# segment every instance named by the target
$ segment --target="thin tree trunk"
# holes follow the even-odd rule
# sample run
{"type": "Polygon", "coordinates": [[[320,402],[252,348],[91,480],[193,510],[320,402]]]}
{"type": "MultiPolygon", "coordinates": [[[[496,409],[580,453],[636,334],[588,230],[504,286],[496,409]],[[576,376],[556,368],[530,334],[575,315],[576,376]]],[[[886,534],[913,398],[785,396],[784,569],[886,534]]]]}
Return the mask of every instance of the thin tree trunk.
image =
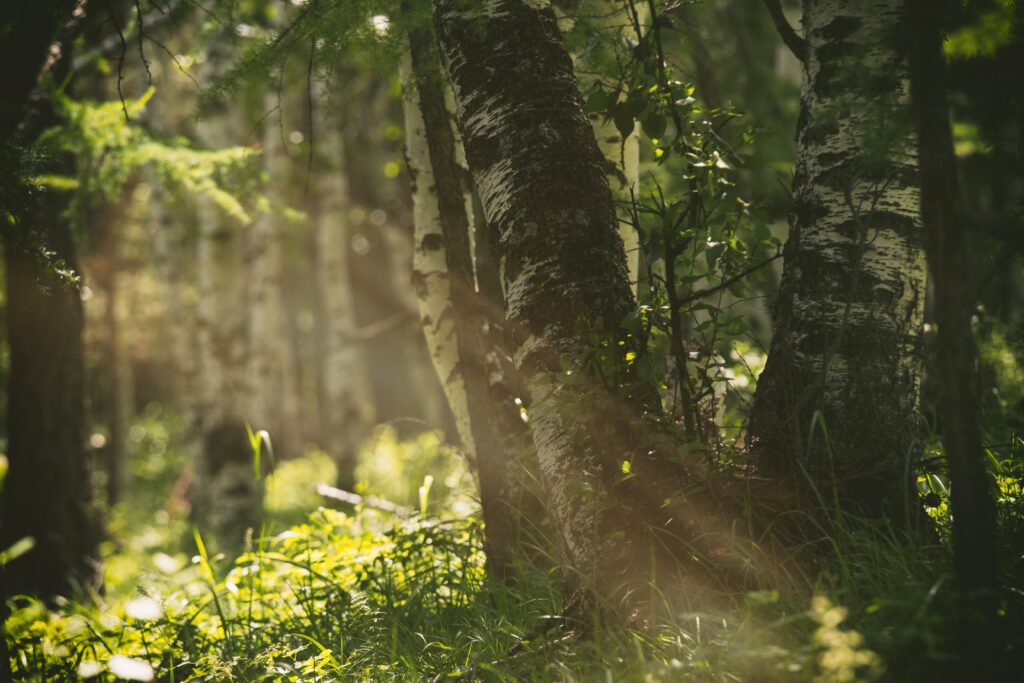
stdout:
{"type": "Polygon", "coordinates": [[[819,501],[868,515],[887,515],[899,523],[914,515],[913,463],[921,447],[917,434],[925,274],[915,162],[906,111],[907,64],[899,48],[898,28],[904,17],[904,0],[875,0],[853,3],[836,0],[806,0],[802,22],[806,36],[802,108],[798,128],[797,169],[793,184],[794,203],[781,287],[773,315],[775,331],[766,368],[759,381],[750,426],[751,441],[766,471],[812,484],[819,501]]]}
{"type": "MultiPolygon", "coordinates": [[[[195,406],[190,399],[194,394],[196,378],[196,364],[191,331],[194,327],[193,312],[185,301],[187,272],[191,259],[185,259],[184,220],[186,199],[172,196],[160,182],[159,174],[150,166],[142,169],[142,180],[149,188],[146,205],[145,227],[150,239],[149,246],[163,305],[163,313],[160,318],[160,339],[164,341],[161,360],[168,376],[165,388],[190,423],[195,419],[195,406]]],[[[161,59],[151,66],[161,86],[146,108],[147,128],[160,138],[170,138],[186,124],[190,103],[179,82],[184,78],[169,59],[161,59]]],[[[188,35],[171,35],[166,37],[173,49],[187,49],[190,39],[188,35]]]]}
{"type": "Polygon", "coordinates": [[[318,96],[314,106],[314,138],[319,157],[317,176],[315,225],[317,285],[320,303],[322,344],[320,376],[322,387],[321,417],[323,446],[337,466],[337,484],[340,489],[352,491],[355,483],[355,467],[359,446],[369,433],[373,418],[373,408],[369,398],[369,381],[361,345],[353,336],[356,326],[349,247],[351,232],[347,215],[350,205],[347,180],[342,168],[345,150],[339,117],[328,115],[327,81],[320,81],[318,96]]]}
{"type": "MultiPolygon", "coordinates": [[[[246,355],[245,284],[243,230],[205,196],[198,199],[199,233],[196,262],[198,286],[197,331],[201,448],[194,470],[192,489],[192,514],[203,532],[211,532],[220,547],[229,551],[240,549],[246,529],[258,526],[261,509],[261,488],[255,477],[253,462],[239,403],[246,384],[244,372],[246,355]]],[[[207,148],[217,148],[236,142],[240,131],[247,130],[246,125],[231,115],[230,105],[223,105],[216,111],[211,112],[197,125],[197,138],[207,148]]],[[[212,80],[230,64],[230,55],[224,52],[224,47],[214,43],[205,60],[205,80],[212,80]]]]}
{"type": "Polygon", "coordinates": [[[942,13],[929,2],[910,0],[909,31],[912,96],[918,139],[922,215],[928,259],[934,284],[935,318],[938,325],[938,369],[942,389],[940,403],[943,446],[949,466],[955,585],[967,601],[967,608],[958,616],[958,642],[961,653],[960,671],[965,678],[994,681],[1003,655],[997,615],[996,509],[983,446],[976,365],[977,355],[971,323],[973,303],[970,295],[966,237],[946,94],[945,59],[942,49],[942,13]]]}
{"type": "MultiPolygon", "coordinates": [[[[276,212],[265,212],[255,221],[248,233],[247,256],[248,303],[247,308],[249,343],[247,377],[249,381],[244,415],[254,429],[268,430],[280,455],[297,456],[301,439],[295,437],[300,425],[292,422],[288,402],[293,399],[292,392],[286,390],[285,366],[289,335],[283,302],[284,248],[284,228],[281,217],[276,212]]],[[[289,204],[288,184],[294,177],[294,167],[288,156],[283,138],[286,113],[293,112],[291,90],[286,86],[282,93],[270,88],[264,99],[265,110],[273,113],[264,120],[262,157],[264,170],[268,176],[267,197],[278,209],[289,204]]]]}
{"type": "MultiPolygon", "coordinates": [[[[419,90],[413,74],[412,57],[407,53],[400,65],[404,101],[403,105],[406,137],[406,160],[412,180],[412,193],[414,216],[413,284],[427,348],[453,415],[459,441],[472,461],[475,453],[464,375],[460,366],[455,314],[453,310],[444,235],[437,194],[438,190],[431,162],[426,129],[419,99],[419,90]]],[[[461,214],[465,220],[464,207],[461,214]]]]}
{"type": "Polygon", "coordinates": [[[412,78],[406,73],[407,102],[406,113],[409,158],[414,177],[418,265],[430,264],[431,272],[415,271],[422,286],[420,299],[423,322],[428,343],[458,425],[467,432],[462,442],[476,468],[485,530],[485,549],[490,567],[501,575],[507,573],[519,551],[523,492],[519,472],[525,465],[514,450],[506,448],[500,427],[511,422],[505,418],[519,411],[509,397],[497,398],[489,381],[488,357],[494,344],[488,331],[501,329],[504,323],[504,310],[488,310],[476,287],[473,257],[471,205],[467,184],[462,145],[455,134],[448,108],[432,31],[418,28],[409,37],[412,78]]]}

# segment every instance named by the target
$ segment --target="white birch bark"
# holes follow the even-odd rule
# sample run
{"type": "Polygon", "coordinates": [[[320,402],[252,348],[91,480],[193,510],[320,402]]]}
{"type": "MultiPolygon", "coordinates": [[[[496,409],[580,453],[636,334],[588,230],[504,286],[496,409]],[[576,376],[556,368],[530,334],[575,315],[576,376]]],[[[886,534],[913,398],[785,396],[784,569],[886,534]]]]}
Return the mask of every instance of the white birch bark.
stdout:
{"type": "Polygon", "coordinates": [[[571,62],[561,41],[554,14],[542,3],[519,0],[493,0],[469,10],[459,2],[438,2],[435,18],[444,65],[452,82],[468,160],[497,249],[506,293],[506,314],[514,330],[515,361],[530,395],[532,432],[561,562],[572,570],[564,576],[571,590],[616,601],[625,598],[655,549],[650,531],[658,514],[650,498],[662,500],[657,486],[639,494],[632,489],[647,476],[615,484],[625,458],[646,468],[647,458],[630,456],[627,424],[643,410],[641,401],[619,401],[589,369],[576,380],[561,384],[555,374],[601,337],[615,344],[622,319],[633,306],[627,267],[603,160],[592,127],[583,112],[571,62]]]}
{"type": "Polygon", "coordinates": [[[476,451],[471,428],[465,382],[460,368],[454,313],[452,309],[444,239],[440,211],[423,118],[417,99],[417,90],[412,73],[412,63],[407,50],[399,66],[403,92],[403,107],[406,137],[406,159],[412,179],[414,227],[413,282],[422,327],[430,357],[452,412],[459,440],[471,461],[475,461],[476,451]]]}
{"type": "Polygon", "coordinates": [[[353,336],[356,327],[349,248],[351,233],[347,215],[350,204],[347,181],[343,171],[344,145],[340,122],[337,117],[329,115],[328,81],[320,79],[314,105],[314,138],[318,156],[315,221],[317,286],[320,291],[323,343],[320,372],[322,383],[322,416],[324,448],[338,466],[337,484],[344,490],[352,490],[358,448],[369,432],[372,422],[373,408],[369,398],[369,380],[362,348],[353,336]]]}
{"type": "Polygon", "coordinates": [[[897,32],[904,15],[904,0],[866,0],[852,4],[838,0],[805,0],[803,20],[808,49],[803,69],[803,102],[798,128],[797,169],[793,184],[794,203],[781,287],[774,311],[775,331],[767,366],[760,380],[751,423],[752,437],[767,468],[796,475],[805,469],[818,484],[832,485],[863,512],[902,514],[905,494],[909,491],[907,460],[918,450],[918,390],[920,378],[925,275],[915,158],[907,108],[907,67],[897,32]],[[811,424],[817,412],[824,418],[831,446],[826,447],[821,429],[812,435],[811,424]]]}

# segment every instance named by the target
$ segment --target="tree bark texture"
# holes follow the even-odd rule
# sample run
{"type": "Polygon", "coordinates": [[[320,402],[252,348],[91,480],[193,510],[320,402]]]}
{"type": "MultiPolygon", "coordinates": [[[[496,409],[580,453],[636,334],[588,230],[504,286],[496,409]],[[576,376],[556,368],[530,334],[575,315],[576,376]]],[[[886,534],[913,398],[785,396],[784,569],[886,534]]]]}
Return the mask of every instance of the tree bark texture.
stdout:
{"type": "MultiPolygon", "coordinates": [[[[221,549],[231,550],[240,548],[246,528],[257,526],[261,508],[261,488],[256,479],[240,403],[247,384],[244,372],[246,361],[245,274],[243,228],[227,216],[205,196],[198,199],[199,234],[196,261],[198,287],[197,328],[201,446],[194,468],[192,488],[192,514],[202,532],[212,534],[221,549]]],[[[199,122],[196,133],[200,143],[211,149],[239,142],[239,132],[247,129],[245,124],[232,115],[230,105],[222,105],[199,122]]],[[[216,41],[211,47],[205,62],[205,79],[213,79],[230,65],[230,55],[216,41]]]]}
{"type": "Polygon", "coordinates": [[[453,309],[444,236],[438,198],[438,190],[431,162],[418,85],[414,76],[411,55],[406,55],[400,66],[403,94],[403,108],[406,137],[406,161],[411,175],[414,222],[413,285],[415,290],[421,323],[429,354],[451,409],[459,441],[471,459],[475,454],[465,382],[459,360],[455,315],[453,309]]]}
{"type": "Polygon", "coordinates": [[[569,592],[585,599],[599,596],[616,608],[634,606],[650,577],[650,558],[665,548],[678,559],[703,552],[674,552],[712,537],[707,529],[694,533],[697,527],[716,524],[714,515],[696,513],[700,492],[675,505],[689,470],[636,450],[632,431],[657,398],[608,387],[598,368],[578,362],[604,340],[622,357],[638,343],[621,332],[620,322],[634,305],[612,196],[593,129],[584,112],[569,57],[559,35],[555,16],[546,3],[500,0],[480,4],[450,0],[436,4],[435,21],[443,62],[453,86],[466,154],[499,259],[516,364],[530,396],[530,420],[548,509],[569,592]]]}
{"type": "Polygon", "coordinates": [[[904,15],[904,0],[873,0],[849,4],[834,0],[805,0],[803,18],[806,47],[790,235],[784,250],[784,274],[773,312],[774,335],[766,368],[760,378],[750,424],[750,440],[767,473],[794,477],[801,485],[809,482],[819,500],[867,515],[887,515],[900,522],[914,505],[912,464],[921,446],[917,437],[925,276],[916,170],[907,102],[907,64],[899,45],[899,27],[904,15]]]}
{"type": "MultiPolygon", "coordinates": [[[[491,309],[476,288],[472,239],[472,217],[462,145],[453,128],[432,30],[428,28],[412,30],[409,38],[413,80],[408,82],[410,96],[408,111],[410,146],[417,154],[414,200],[418,205],[417,252],[429,258],[431,251],[445,260],[435,262],[433,295],[447,296],[436,322],[450,329],[446,338],[432,339],[432,356],[442,358],[455,354],[448,364],[438,364],[446,388],[450,385],[453,413],[468,431],[464,444],[477,473],[485,532],[484,544],[490,566],[500,574],[507,572],[515,558],[520,555],[522,515],[536,506],[524,505],[528,499],[523,485],[526,463],[515,439],[523,431],[517,407],[509,396],[500,396],[490,378],[502,346],[496,336],[504,329],[505,311],[491,309]],[[511,425],[515,431],[503,433],[511,425]]],[[[435,322],[425,315],[425,330],[435,322]]]]}
{"type": "Polygon", "coordinates": [[[934,309],[938,330],[936,367],[940,375],[940,407],[942,439],[949,468],[955,585],[968,602],[959,619],[958,645],[961,652],[961,676],[995,681],[1003,653],[997,618],[996,517],[993,486],[987,471],[980,419],[976,350],[971,323],[973,303],[968,283],[967,243],[946,93],[945,58],[942,49],[941,14],[931,1],[909,0],[909,20],[907,24],[914,114],[918,136],[922,216],[928,260],[934,285],[934,309]]]}
{"type": "Polygon", "coordinates": [[[350,491],[354,489],[356,460],[360,444],[368,436],[373,419],[373,409],[369,394],[369,379],[362,347],[352,334],[357,329],[349,248],[352,235],[347,215],[351,204],[346,176],[342,167],[345,152],[340,120],[328,111],[327,82],[321,79],[314,107],[314,129],[318,158],[315,223],[317,285],[319,292],[322,339],[321,361],[323,446],[337,466],[337,484],[341,489],[350,491]]]}

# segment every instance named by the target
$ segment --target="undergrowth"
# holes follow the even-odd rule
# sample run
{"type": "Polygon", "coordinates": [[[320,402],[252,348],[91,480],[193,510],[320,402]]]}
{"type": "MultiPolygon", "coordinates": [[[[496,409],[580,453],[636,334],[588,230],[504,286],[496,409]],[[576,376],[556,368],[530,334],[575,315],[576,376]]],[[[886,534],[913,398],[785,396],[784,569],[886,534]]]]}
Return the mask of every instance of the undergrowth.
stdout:
{"type": "MultiPolygon", "coordinates": [[[[167,430],[175,419],[150,409],[133,429],[134,494],[113,513],[113,530],[120,543],[106,546],[105,591],[80,601],[47,605],[29,598],[15,598],[6,633],[14,656],[14,677],[20,681],[332,681],[336,680],[675,681],[800,681],[835,682],[934,678],[949,664],[951,629],[957,607],[951,598],[945,491],[938,476],[923,481],[936,531],[915,539],[852,519],[820,524],[821,540],[829,549],[816,576],[789,576],[789,584],[735,597],[731,610],[665,614],[642,624],[596,623],[584,636],[565,618],[557,573],[523,566],[514,581],[496,581],[485,572],[479,524],[464,467],[434,433],[403,440],[384,428],[364,448],[362,492],[391,497],[418,513],[401,518],[367,508],[331,509],[315,497],[315,483],[331,479],[329,459],[320,454],[280,464],[267,483],[268,526],[248,539],[245,553],[234,559],[208,554],[201,530],[190,529],[183,510],[151,492],[172,488],[186,459],[167,430]],[[423,477],[430,475],[440,484],[421,501],[423,477]],[[379,478],[391,488],[372,488],[370,482],[379,478]]],[[[1000,475],[1002,528],[1010,547],[1020,547],[1020,473],[1007,470],[1000,475]]],[[[1020,626],[1021,567],[1007,557],[1003,603],[1007,629],[1020,626]]]]}

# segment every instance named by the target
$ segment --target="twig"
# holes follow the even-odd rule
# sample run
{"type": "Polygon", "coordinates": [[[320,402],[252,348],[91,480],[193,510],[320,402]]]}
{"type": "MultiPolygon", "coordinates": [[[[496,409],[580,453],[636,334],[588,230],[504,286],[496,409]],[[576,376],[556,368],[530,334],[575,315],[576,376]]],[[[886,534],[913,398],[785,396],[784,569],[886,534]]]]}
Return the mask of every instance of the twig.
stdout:
{"type": "Polygon", "coordinates": [[[400,311],[382,319],[353,331],[348,338],[353,341],[367,341],[393,329],[416,317],[416,313],[412,311],[400,311]]]}
{"type": "Polygon", "coordinates": [[[139,56],[147,75],[148,84],[152,85],[153,79],[149,61],[146,59],[144,47],[144,40],[146,36],[144,22],[145,21],[140,4],[140,0],[134,0],[134,4],[136,11],[138,25],[137,30],[137,37],[139,56]]]}
{"type": "Polygon", "coordinates": [[[126,121],[131,121],[127,108],[122,86],[124,80],[123,69],[128,49],[127,40],[125,35],[117,20],[116,13],[111,4],[110,0],[107,0],[108,15],[118,35],[121,48],[121,52],[118,61],[118,69],[117,90],[126,121]]]}
{"type": "MultiPolygon", "coordinates": [[[[121,35],[115,34],[107,37],[100,41],[96,47],[74,58],[71,64],[71,72],[78,72],[88,67],[96,58],[105,56],[121,45],[121,35]]],[[[184,0],[178,0],[173,5],[169,5],[166,9],[162,9],[158,12],[150,12],[145,15],[147,27],[152,30],[167,22],[171,21],[176,15],[179,8],[185,4],[184,0]]],[[[146,39],[155,42],[150,35],[145,35],[146,39]]],[[[141,16],[139,22],[139,29],[143,24],[141,16]]]]}
{"type": "Polygon", "coordinates": [[[732,277],[724,281],[713,287],[696,291],[678,302],[678,305],[682,306],[690,303],[723,290],[774,261],[782,256],[782,252],[779,252],[774,255],[759,263],[749,267],[732,277]]]}

